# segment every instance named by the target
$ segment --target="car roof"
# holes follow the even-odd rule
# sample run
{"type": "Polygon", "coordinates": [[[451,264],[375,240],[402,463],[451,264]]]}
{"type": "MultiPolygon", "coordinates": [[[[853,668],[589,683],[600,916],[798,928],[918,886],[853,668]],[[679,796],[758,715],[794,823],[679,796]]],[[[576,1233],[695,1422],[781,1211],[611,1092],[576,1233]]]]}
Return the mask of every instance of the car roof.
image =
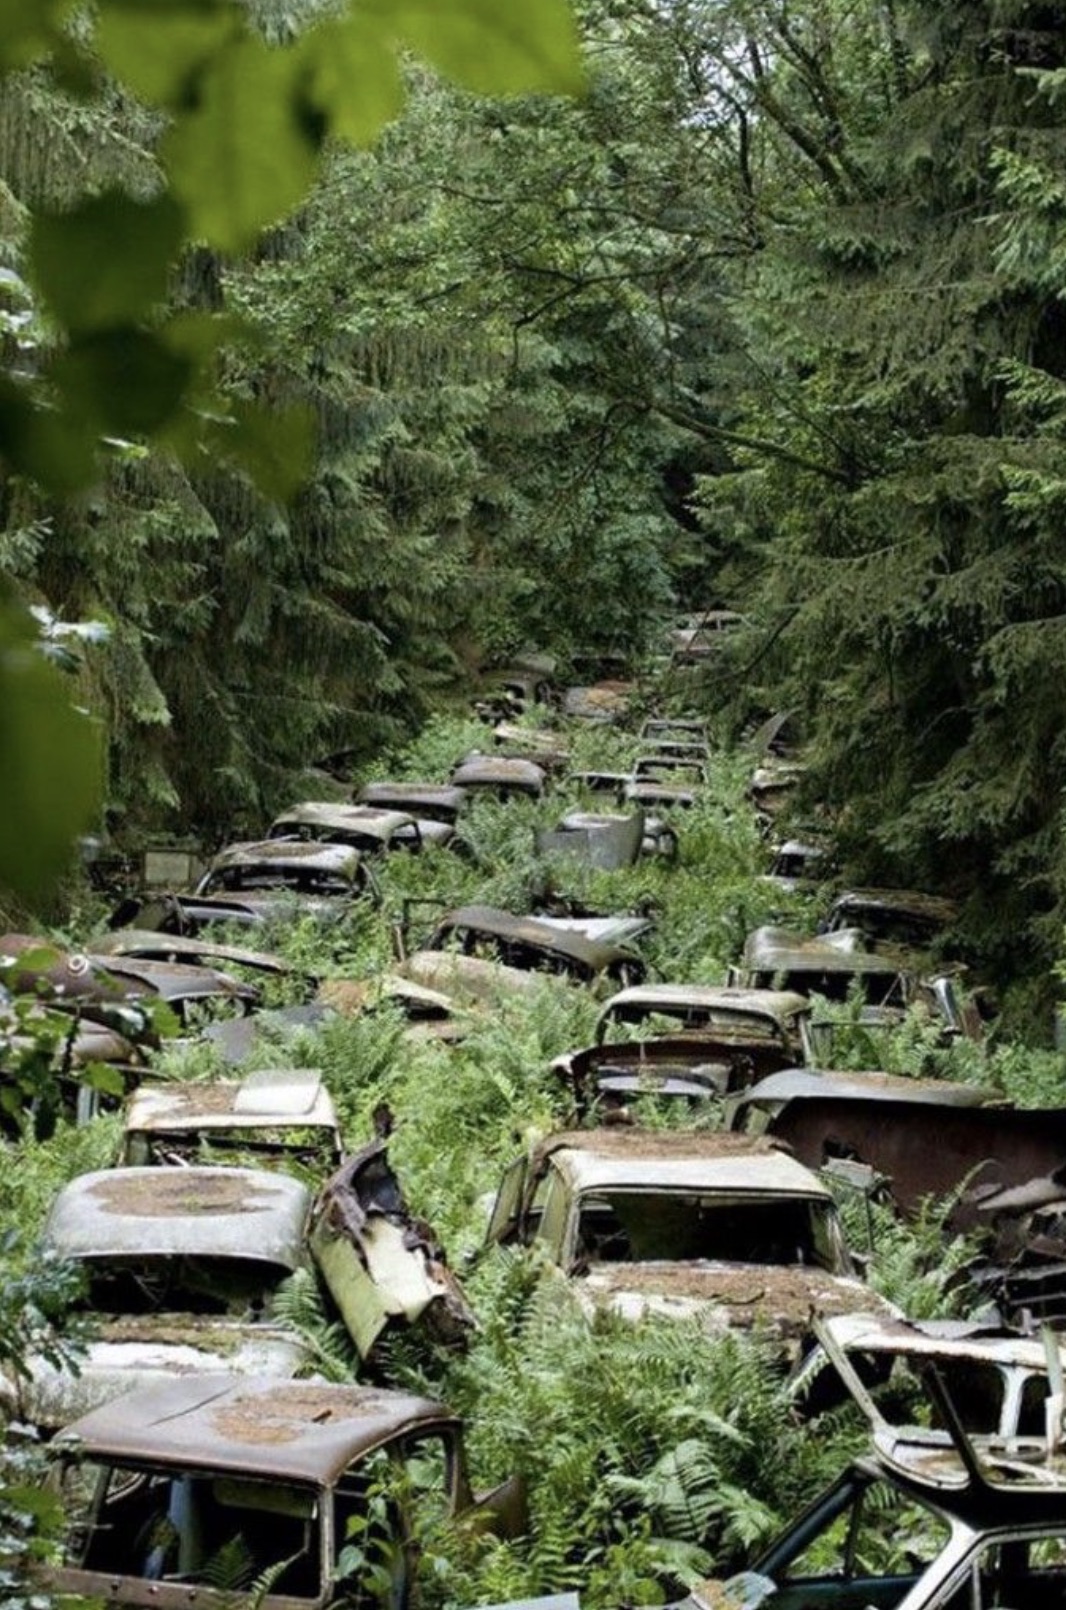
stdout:
{"type": "Polygon", "coordinates": [[[71,1424],[55,1439],[55,1449],[76,1448],[85,1458],[223,1472],[330,1486],[352,1462],[394,1436],[429,1425],[458,1423],[445,1407],[431,1400],[375,1387],[209,1374],[179,1377],[114,1400],[71,1424]]]}
{"type": "Polygon", "coordinates": [[[537,1150],[536,1158],[548,1161],[566,1178],[574,1192],[620,1189],[793,1195],[829,1199],[830,1193],[816,1175],[768,1138],[733,1135],[728,1132],[648,1130],[626,1127],[614,1127],[594,1130],[564,1132],[548,1138],[537,1150]]]}
{"type": "Polygon", "coordinates": [[[795,992],[691,984],[664,983],[629,987],[618,992],[607,1001],[600,1015],[602,1023],[614,1016],[630,1017],[646,1012],[677,1013],[687,1008],[708,1012],[734,1013],[771,1019],[777,1024],[785,1024],[798,1015],[808,1015],[811,1009],[809,999],[795,992]]]}
{"type": "Polygon", "coordinates": [[[283,840],[263,840],[237,843],[229,846],[214,857],[208,870],[209,875],[233,867],[290,870],[303,869],[353,877],[360,862],[360,852],[352,846],[325,842],[295,842],[283,840]]]}
{"type": "Polygon", "coordinates": [[[458,813],[466,802],[466,796],[462,789],[447,785],[424,782],[406,782],[378,781],[365,784],[359,789],[357,802],[385,806],[402,805],[405,810],[417,815],[419,807],[439,808],[458,813]]]}
{"type": "Polygon", "coordinates": [[[445,913],[435,933],[445,941],[450,932],[463,929],[510,941],[524,943],[572,960],[598,970],[620,957],[631,957],[633,953],[628,947],[604,941],[593,940],[567,929],[558,928],[531,916],[520,916],[498,908],[480,905],[469,905],[445,913]]]}
{"type": "Polygon", "coordinates": [[[866,939],[856,929],[842,929],[833,934],[807,936],[788,929],[767,926],[756,929],[746,937],[742,965],[747,968],[776,972],[869,974],[894,975],[901,971],[900,957],[866,949],[866,939]]]}
{"type": "Polygon", "coordinates": [[[735,1110],[746,1105],[780,1104],[806,1098],[829,1100],[901,1101],[960,1107],[1006,1104],[1000,1093],[993,1089],[951,1080],[923,1079],[876,1070],[846,1071],[792,1068],[774,1072],[731,1098],[730,1107],[735,1110]]]}
{"type": "Polygon", "coordinates": [[[194,958],[224,961],[268,972],[283,974],[293,971],[291,964],[282,957],[273,953],[215,942],[210,939],[147,929],[120,928],[92,939],[93,954],[113,968],[113,958],[127,956],[147,959],[194,958]]]}
{"type": "Polygon", "coordinates": [[[210,966],[120,954],[97,955],[90,953],[88,959],[95,966],[103,966],[114,976],[140,985],[163,1001],[178,1001],[202,998],[224,997],[254,1002],[259,1000],[259,992],[256,987],[210,966]]]}
{"type": "Polygon", "coordinates": [[[306,826],[334,832],[351,832],[386,843],[396,832],[415,824],[415,818],[407,812],[377,807],[370,804],[339,804],[335,802],[304,801],[295,804],[278,815],[271,825],[271,833],[284,828],[306,826]]]}
{"type": "Polygon", "coordinates": [[[142,1084],[129,1099],[125,1126],[127,1133],[147,1131],[175,1132],[216,1129],[237,1129],[337,1127],[336,1111],[318,1069],[280,1068],[253,1071],[243,1081],[228,1080],[142,1084]]]}
{"type": "Polygon", "coordinates": [[[72,1259],[175,1255],[237,1257],[298,1268],[303,1261],[304,1233],[311,1197],[306,1185],[281,1173],[247,1168],[195,1166],[178,1168],[124,1167],[84,1174],[69,1182],[56,1196],[45,1229],[45,1239],[54,1251],[72,1259]]]}
{"type": "Polygon", "coordinates": [[[945,925],[955,922],[959,915],[959,908],[956,902],[946,897],[908,889],[856,888],[842,891],[834,899],[831,908],[832,913],[860,910],[874,910],[921,918],[945,925]]]}

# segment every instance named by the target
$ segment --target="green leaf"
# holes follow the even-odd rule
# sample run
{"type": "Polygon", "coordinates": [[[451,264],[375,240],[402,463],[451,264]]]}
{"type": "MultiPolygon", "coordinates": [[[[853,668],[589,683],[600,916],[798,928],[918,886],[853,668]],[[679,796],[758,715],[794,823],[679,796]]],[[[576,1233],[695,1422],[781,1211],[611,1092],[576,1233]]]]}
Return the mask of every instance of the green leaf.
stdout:
{"type": "Polygon", "coordinates": [[[164,106],[179,106],[188,97],[202,68],[228,41],[240,36],[240,16],[237,8],[210,0],[155,0],[151,5],[142,0],[102,0],[96,36],[97,49],[112,72],[145,100],[164,106]]]}
{"type": "Polygon", "coordinates": [[[57,28],[64,18],[73,8],[73,0],[0,0],[0,67],[9,68],[25,66],[47,52],[51,47],[57,28]]]}
{"type": "Polygon", "coordinates": [[[584,82],[575,23],[567,0],[369,0],[366,9],[395,31],[395,35],[458,82],[479,93],[580,92],[584,82]]]}
{"type": "Polygon", "coordinates": [[[163,139],[161,152],[175,191],[188,209],[190,234],[229,252],[251,245],[263,228],[287,214],[303,197],[316,173],[317,143],[304,118],[303,82],[305,75],[304,61],[297,51],[270,47],[251,36],[233,42],[217,55],[202,79],[196,108],[179,119],[163,139]]]}
{"type": "Polygon", "coordinates": [[[212,422],[209,437],[211,449],[246,471],[266,497],[282,502],[291,498],[307,478],[313,460],[314,422],[310,409],[298,406],[282,410],[270,410],[239,400],[231,405],[232,419],[212,422]]]}
{"type": "Polygon", "coordinates": [[[31,903],[44,895],[68,866],[76,837],[92,826],[100,808],[103,781],[99,729],[70,703],[70,683],[39,651],[32,619],[10,604],[0,605],[0,775],[5,781],[0,793],[0,887],[31,903]]]}
{"type": "Polygon", "coordinates": [[[149,312],[166,294],[169,267],[181,246],[183,235],[183,210],[166,194],[142,203],[115,189],[91,199],[66,212],[38,214],[33,223],[30,244],[30,260],[36,281],[55,314],[74,332],[133,323],[149,312]]]}
{"type": "Polygon", "coordinates": [[[61,411],[38,407],[24,390],[9,380],[0,380],[0,456],[12,469],[51,491],[61,493],[77,490],[92,479],[95,466],[94,452],[95,438],[87,422],[71,419],[61,411]]]}
{"type": "Polygon", "coordinates": [[[355,15],[329,22],[305,35],[298,48],[309,69],[308,95],[314,105],[328,117],[332,134],[357,145],[369,145],[382,128],[401,111],[405,94],[395,52],[383,38],[380,30],[369,26],[363,16],[355,15]]]}
{"type": "Polygon", "coordinates": [[[104,429],[120,434],[150,433],[160,428],[177,412],[193,369],[188,359],[172,351],[161,337],[131,328],[119,328],[79,337],[56,361],[51,371],[70,409],[96,421],[104,429]]]}
{"type": "Polygon", "coordinates": [[[99,1062],[91,1062],[78,1072],[78,1082],[90,1089],[109,1095],[121,1097],[125,1094],[125,1080],[121,1069],[99,1062]]]}

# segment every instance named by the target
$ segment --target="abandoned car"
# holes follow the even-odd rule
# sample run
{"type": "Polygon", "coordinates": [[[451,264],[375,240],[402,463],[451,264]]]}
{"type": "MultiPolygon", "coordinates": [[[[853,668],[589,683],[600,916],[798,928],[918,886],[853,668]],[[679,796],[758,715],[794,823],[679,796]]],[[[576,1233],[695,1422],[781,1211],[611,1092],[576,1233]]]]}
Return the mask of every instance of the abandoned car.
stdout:
{"type": "Polygon", "coordinates": [[[738,1089],[769,1071],[805,1060],[810,1048],[811,1010],[809,1001],[798,992],[713,985],[663,983],[638,985],[621,991],[606,1002],[596,1023],[596,1044],[616,1041],[635,1029],[644,1041],[656,1036],[678,1036],[697,1044],[705,1054],[716,1053],[730,1076],[720,1089],[738,1089]]]}
{"type": "Polygon", "coordinates": [[[872,948],[899,947],[921,951],[929,950],[958,919],[959,909],[953,900],[916,891],[889,889],[854,889],[841,892],[833,901],[822,929],[829,934],[844,929],[859,930],[872,948]]]}
{"type": "Polygon", "coordinates": [[[474,1021],[499,1007],[503,1001],[537,991],[542,980],[538,974],[475,956],[462,955],[452,951],[415,950],[398,962],[387,974],[374,979],[326,979],[319,988],[319,1001],[346,1016],[354,1016],[391,1002],[409,1021],[408,1033],[414,1038],[429,1038],[455,1042],[465,1037],[474,1021]]]}
{"type": "Polygon", "coordinates": [[[537,855],[561,855],[575,858],[601,870],[613,870],[634,865],[642,852],[645,839],[645,815],[639,810],[629,815],[586,811],[571,811],[564,816],[554,830],[536,830],[534,842],[537,855]]]}
{"type": "MultiPolygon", "coordinates": [[[[896,1402],[906,1396],[921,1401],[921,1371],[931,1366],[950,1373],[951,1401],[967,1433],[998,1437],[1006,1447],[1017,1438],[1042,1438],[1046,1430],[1046,1407],[1056,1374],[1066,1366],[1063,1338],[1047,1330],[1041,1340],[1010,1334],[979,1320],[947,1319],[916,1321],[858,1312],[824,1321],[820,1327],[851,1363],[876,1400],[886,1388],[896,1402]]],[[[796,1402],[831,1401],[844,1386],[821,1341],[798,1366],[789,1384],[796,1402]]]]}
{"type": "Polygon", "coordinates": [[[418,1539],[433,1525],[475,1509],[481,1527],[516,1535],[524,1529],[524,1499],[516,1480],[476,1500],[470,1489],[460,1421],[439,1403],[376,1387],[198,1374],[159,1384],[93,1411],[67,1428],[52,1444],[52,1482],[68,1519],[63,1562],[39,1569],[37,1587],[123,1608],[156,1605],[169,1610],[194,1604],[210,1610],[307,1610],[380,1603],[382,1561],[387,1561],[387,1605],[402,1610],[411,1602],[418,1539]]]}
{"type": "Polygon", "coordinates": [[[164,1003],[175,1015],[183,1029],[194,1026],[199,1011],[206,1008],[214,1015],[222,1012],[228,1015],[248,1013],[258,1006],[261,996],[257,987],[207,965],[146,958],[123,953],[109,953],[101,956],[89,955],[89,963],[105,967],[109,975],[127,985],[131,999],[146,998],[164,1003]]]}
{"type": "Polygon", "coordinates": [[[60,1190],[45,1225],[44,1244],[52,1254],[77,1265],[85,1275],[81,1310],[94,1316],[94,1338],[72,1367],[58,1365],[41,1354],[30,1356],[28,1378],[9,1381],[7,1393],[22,1420],[52,1429],[134,1387],[164,1375],[215,1369],[290,1377],[306,1362],[305,1349],[296,1334],[270,1317],[280,1284],[307,1264],[305,1232],[310,1205],[308,1187],[282,1173],[232,1167],[128,1168],[82,1174],[60,1190]]]}
{"type": "Polygon", "coordinates": [[[356,793],[356,803],[403,812],[418,820],[424,842],[449,842],[468,796],[464,790],[436,783],[379,781],[365,784],[356,793]]]}
{"type": "Polygon", "coordinates": [[[450,780],[450,785],[466,794],[492,797],[500,803],[512,798],[541,798],[546,784],[546,771],[533,760],[517,757],[474,753],[466,757],[454,768],[450,780]]]}
{"type": "Polygon", "coordinates": [[[604,1308],[635,1320],[646,1313],[699,1318],[713,1332],[760,1323],[770,1327],[793,1352],[809,1337],[812,1315],[867,1309],[880,1303],[855,1276],[832,1197],[817,1176],[767,1141],[719,1133],[608,1127],[555,1134],[509,1167],[498,1190],[487,1233],[488,1242],[535,1243],[568,1280],[586,1312],[604,1308]]]}
{"type": "Polygon", "coordinates": [[[387,1135],[381,1135],[347,1160],[319,1192],[314,1205],[309,1242],[324,1279],[362,1358],[369,1358],[384,1331],[395,1324],[419,1324],[433,1341],[447,1346],[464,1343],[477,1322],[431,1228],[411,1215],[387,1156],[387,1135]]]}
{"type": "MultiPolygon", "coordinates": [[[[782,988],[806,995],[818,994],[833,1002],[843,1002],[856,989],[868,1008],[876,1008],[886,1022],[903,1014],[911,1004],[922,1004],[947,1032],[962,1033],[969,1029],[969,1018],[952,975],[924,976],[925,958],[898,950],[874,950],[857,929],[841,929],[814,937],[771,925],[753,930],[746,939],[740,965],[730,969],[730,982],[750,989],[782,988]]],[[[877,1022],[877,1012],[868,1021],[877,1022]]]]}
{"type": "MultiPolygon", "coordinates": [[[[220,962],[276,977],[292,977],[295,970],[284,958],[276,954],[178,933],[167,933],[156,928],[136,928],[120,926],[110,932],[92,938],[93,954],[110,966],[110,958],[126,956],[152,961],[179,962],[201,965],[220,962]]],[[[161,904],[169,897],[162,897],[161,904]]]]}
{"type": "Polygon", "coordinates": [[[1066,1603],[1066,1462],[1063,1457],[1062,1391],[1044,1396],[1037,1434],[969,1431],[956,1404],[958,1359],[945,1350],[925,1359],[925,1410],[920,1424],[898,1425],[884,1418],[828,1324],[821,1324],[819,1339],[871,1426],[872,1451],[857,1460],[747,1569],[724,1581],[701,1582],[683,1603],[686,1610],[994,1610],[1060,1610],[1066,1603]]]}
{"type": "Polygon", "coordinates": [[[352,902],[364,896],[379,900],[379,892],[368,862],[357,850],[346,845],[269,840],[231,845],[214,858],[192,897],[180,897],[191,929],[198,928],[208,921],[259,923],[297,912],[329,922],[344,919],[352,902]]]}
{"type": "Polygon", "coordinates": [[[302,1164],[321,1173],[334,1170],[342,1160],[343,1150],[335,1107],[318,1070],[302,1068],[271,1068],[251,1072],[242,1081],[142,1084],[128,1102],[119,1161],[123,1166],[186,1165],[192,1162],[229,1162],[235,1158],[268,1166],[302,1164]]]}
{"type": "Polygon", "coordinates": [[[402,811],[367,805],[356,805],[317,801],[305,801],[294,805],[275,818],[268,831],[268,840],[347,845],[369,856],[400,850],[419,852],[423,846],[421,826],[414,816],[402,811]]]}
{"type": "Polygon", "coordinates": [[[466,956],[481,956],[521,969],[553,973],[581,983],[613,982],[619,984],[640,981],[646,970],[644,961],[630,945],[612,938],[592,937],[551,920],[520,916],[493,907],[472,905],[451,911],[441,920],[424,948],[434,950],[454,950],[466,956]]]}

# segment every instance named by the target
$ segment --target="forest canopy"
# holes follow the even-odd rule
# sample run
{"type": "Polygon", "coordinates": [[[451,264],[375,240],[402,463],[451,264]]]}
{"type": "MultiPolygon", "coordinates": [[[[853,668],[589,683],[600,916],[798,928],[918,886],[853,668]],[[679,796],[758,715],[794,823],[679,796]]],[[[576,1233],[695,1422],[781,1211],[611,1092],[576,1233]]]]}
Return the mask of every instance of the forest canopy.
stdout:
{"type": "Polygon", "coordinates": [[[22,8],[0,40],[7,74],[0,120],[0,244],[9,363],[3,430],[7,470],[0,561],[18,597],[110,625],[110,643],[86,654],[77,695],[106,722],[108,821],[119,836],[166,828],[219,836],[261,819],[327,753],[369,757],[465,684],[472,666],[531,641],[567,656],[586,646],[641,651],[671,608],[729,604],[754,623],[733,675],[703,693],[735,717],[786,706],[801,711],[815,762],[808,791],[835,814],[847,870],[866,879],[946,888],[964,897],[972,945],[1003,974],[1041,968],[1059,952],[1066,878],[1060,679],[1064,610],[1063,98],[1066,6],[1007,0],[672,0],[583,0],[575,9],[581,64],[562,5],[449,4],[364,5],[355,13],[303,4],[164,6],[169,50],[134,50],[148,6],[107,0],[95,33],[72,7],[22,8]],[[206,181],[201,153],[224,112],[240,135],[206,181]],[[66,273],[82,255],[96,269],[83,284],[66,273]]]}

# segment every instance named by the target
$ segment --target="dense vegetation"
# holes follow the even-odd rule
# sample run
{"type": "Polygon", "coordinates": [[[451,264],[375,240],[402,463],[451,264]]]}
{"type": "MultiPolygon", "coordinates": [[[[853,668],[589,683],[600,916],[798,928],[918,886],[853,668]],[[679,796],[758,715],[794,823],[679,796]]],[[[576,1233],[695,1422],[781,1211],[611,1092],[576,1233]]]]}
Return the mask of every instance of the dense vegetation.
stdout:
{"type": "MultiPolygon", "coordinates": [[[[507,1544],[459,1528],[423,1538],[422,1604],[460,1607],[577,1587],[591,1607],[658,1602],[680,1583],[727,1568],[788,1518],[864,1439],[857,1418],[836,1408],[805,1429],[787,1398],[772,1341],[756,1333],[712,1341],[695,1322],[586,1320],[534,1254],[498,1248],[467,1263],[483,1242],[487,1195],[518,1151],[568,1118],[568,1095],[549,1065],[553,1056],[590,1040],[598,1003],[587,990],[547,977],[534,998],[517,998],[479,1022],[459,1046],[408,1039],[401,1018],[387,1009],[268,1041],[257,1062],[321,1068],[334,1095],[349,1146],[370,1138],[374,1110],[384,1101],[397,1121],[389,1152],[414,1211],[433,1224],[460,1270],[482,1327],[465,1354],[435,1352],[400,1334],[382,1368],[387,1381],[440,1397],[466,1416],[476,1484],[485,1488],[519,1471],[530,1484],[531,1526],[529,1538],[507,1544]]],[[[390,857],[384,866],[385,909],[359,912],[337,941],[308,922],[283,924],[273,937],[294,961],[346,977],[377,977],[388,964],[388,929],[409,893],[455,903],[475,896],[526,911],[549,875],[560,892],[619,909],[650,900],[659,914],[646,951],[663,977],[719,980],[747,930],[782,899],[758,878],[766,854],[744,797],[748,759],[721,754],[705,799],[685,816],[680,864],[645,862],[628,872],[605,874],[532,857],[533,827],[553,820],[560,801],[476,804],[467,827],[477,863],[439,852],[390,857]]],[[[7,1249],[16,1280],[36,1267],[32,1240],[58,1188],[70,1177],[114,1161],[120,1120],[103,1116],[81,1130],[64,1125],[45,1145],[28,1139],[10,1151],[0,1184],[0,1220],[23,1227],[22,1247],[7,1249]]],[[[873,1282],[915,1316],[953,1313],[968,1300],[956,1277],[968,1246],[945,1239],[940,1212],[908,1230],[878,1214],[873,1247],[873,1282]]],[[[929,1025],[917,1019],[893,1043],[889,1057],[902,1072],[931,1071],[995,1082],[1020,1100],[1049,1098],[1058,1063],[1035,1054],[932,1051],[929,1025]]],[[[347,1336],[307,1279],[293,1279],[284,1313],[311,1341],[316,1368],[344,1380],[359,1368],[347,1336]]],[[[390,770],[416,777],[440,773],[486,730],[470,722],[436,721],[390,770]]],[[[602,729],[573,735],[576,762],[615,769],[633,760],[635,740],[602,729]]],[[[207,1078],[222,1072],[217,1052],[204,1042],[164,1053],[160,1073],[207,1078]]],[[[38,1341],[64,1292],[46,1269],[36,1317],[38,1341]]],[[[851,1231],[856,1245],[865,1249],[868,1224],[859,1204],[851,1231]]],[[[649,1114],[658,1123],[678,1122],[677,1110],[649,1114]]],[[[807,896],[795,896],[793,915],[805,916],[807,896]]]]}
{"type": "MultiPolygon", "coordinates": [[[[670,601],[734,603],[755,623],[724,689],[737,712],[788,703],[804,710],[817,764],[810,793],[836,810],[847,864],[867,879],[939,884],[965,896],[968,940],[998,978],[1044,975],[1061,935],[1063,756],[1055,672],[1062,652],[1061,480],[1062,7],[1003,0],[946,5],[887,0],[644,5],[638,0],[587,0],[580,8],[588,86],[583,98],[486,101],[406,67],[407,105],[371,151],[325,143],[307,199],[239,256],[196,245],[171,276],[168,315],[228,332],[219,405],[276,422],[244,464],[150,443],[112,421],[93,489],[61,505],[9,472],[0,555],[21,596],[111,623],[110,646],[90,654],[82,692],[107,721],[109,825],[122,841],[146,830],[229,834],[290,793],[310,762],[342,749],[363,760],[416,724],[484,659],[532,639],[567,655],[591,645],[639,649],[670,601]],[[311,475],[288,503],[263,467],[293,435],[296,407],[318,427],[311,475]]],[[[21,276],[38,265],[46,304],[56,277],[33,217],[116,186],[137,199],[157,191],[159,117],[116,88],[35,66],[8,76],[0,132],[2,262],[21,276]]],[[[8,347],[52,365],[59,331],[49,308],[9,276],[8,347]]],[[[317,7],[254,7],[264,38],[289,49],[317,7]]]]}
{"type": "MultiPolygon", "coordinates": [[[[72,48],[45,60],[67,6],[49,5],[31,47],[0,32],[0,321],[9,371],[34,383],[34,432],[10,389],[0,396],[4,475],[0,566],[13,599],[109,625],[108,642],[85,647],[73,689],[106,735],[106,828],[120,848],[159,832],[216,840],[259,826],[271,808],[315,789],[308,768],[342,750],[360,773],[424,728],[403,764],[436,775],[473,734],[428,717],[467,695],[474,667],[532,641],[571,662],[585,649],[625,649],[639,665],[671,608],[730,603],[751,620],[730,658],[684,696],[733,732],[754,712],[798,708],[811,744],[807,805],[831,815],[847,873],[961,894],[965,943],[997,986],[1019,983],[1015,1022],[1040,1039],[1066,899],[1061,698],[1064,604],[1063,88],[1066,83],[1066,6],[1008,0],[580,0],[585,94],[488,100],[468,71],[445,85],[411,57],[371,118],[388,125],[376,146],[345,145],[341,98],[308,107],[282,96],[301,179],[285,202],[228,226],[218,200],[175,221],[164,204],[176,146],[160,144],[165,119],[200,104],[177,83],[129,83],[127,56],[75,16],[72,48]],[[188,338],[197,356],[168,405],[195,414],[195,430],[108,385],[98,303],[62,293],[63,214],[132,227],[128,201],[152,210],[153,269],[134,322],[157,346],[188,338]]],[[[470,1277],[484,1329],[465,1360],[396,1351],[392,1376],[430,1386],[470,1415],[479,1481],[521,1468],[531,1477],[536,1535],[520,1551],[472,1538],[427,1540],[427,1601],[466,1604],[580,1584],[592,1604],[651,1601],[669,1584],[732,1558],[837,1462],[846,1425],[801,1438],[755,1344],[712,1349],[682,1331],[592,1329],[557,1311],[524,1262],[493,1254],[470,1277]]],[[[390,1019],[330,1027],[295,1054],[327,1069],[354,1140],[382,1098],[399,1116],[394,1159],[456,1256],[479,1241],[479,1198],[516,1142],[560,1115],[549,1057],[588,1036],[589,1003],[546,985],[543,999],[477,1032],[459,1053],[403,1049],[390,1019]]],[[[716,979],[765,908],[757,842],[740,799],[742,763],[722,760],[712,796],[688,824],[682,867],[617,879],[611,903],[653,895],[662,909],[652,958],[665,976],[716,979]]],[[[528,905],[532,809],[474,815],[480,864],[434,867],[434,889],[528,905]]],[[[108,1124],[24,1148],[0,1185],[2,1219],[33,1231],[59,1181],[111,1157],[108,1124]]],[[[932,1220],[919,1240],[882,1228],[879,1276],[913,1312],[939,1308],[951,1270],[932,1220]]],[[[236,50],[269,76],[331,7],[260,0],[236,50]]],[[[1004,1042],[980,1069],[959,1055],[947,1072],[998,1080],[1021,1100],[1059,1100],[1058,1063],[1004,1042]]],[[[0,907],[9,923],[24,917],[21,836],[34,814],[11,790],[0,815],[0,907]]],[[[63,1282],[33,1280],[27,1243],[3,1247],[13,1272],[0,1309],[46,1327],[63,1282]]],[[[18,680],[31,656],[0,656],[0,718],[30,734],[37,705],[18,680]]],[[[385,961],[385,927],[367,919],[330,967],[368,976],[385,961]]],[[[299,1287],[291,1306],[329,1368],[348,1367],[340,1335],[299,1287]]],[[[82,730],[71,726],[45,780],[77,826],[86,791],[67,788],[82,730]]],[[[894,1054],[912,1072],[937,1058],[916,1025],[894,1054]]],[[[504,79],[503,88],[570,87],[566,65],[554,76],[504,79]]],[[[394,915],[411,867],[394,867],[386,899],[394,915]]],[[[319,958],[313,933],[288,935],[290,953],[319,958]]],[[[132,24],[135,0],[106,0],[103,13],[132,24]]]]}

